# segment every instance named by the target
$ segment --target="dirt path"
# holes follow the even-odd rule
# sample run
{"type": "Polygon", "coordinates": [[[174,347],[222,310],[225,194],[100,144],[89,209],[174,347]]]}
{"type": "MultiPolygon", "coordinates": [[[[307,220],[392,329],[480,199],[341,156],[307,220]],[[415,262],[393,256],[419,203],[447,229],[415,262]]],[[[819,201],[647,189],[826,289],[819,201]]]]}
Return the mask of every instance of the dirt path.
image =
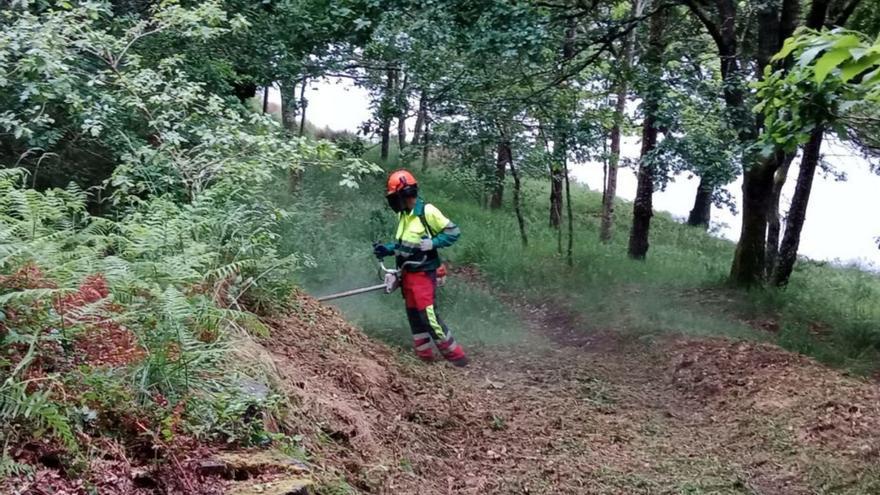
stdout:
{"type": "Polygon", "coordinates": [[[363,492],[406,494],[568,493],[589,494],[741,494],[880,493],[880,392],[876,384],[847,377],[771,345],[715,340],[671,339],[649,341],[594,329],[573,316],[528,305],[516,306],[531,335],[512,348],[471,348],[472,366],[462,371],[443,364],[423,365],[370,340],[343,322],[335,312],[310,302],[300,317],[276,325],[288,331],[273,336],[271,352],[305,419],[301,424],[317,425],[306,446],[323,460],[326,473],[340,472],[363,492]]]}
{"type": "Polygon", "coordinates": [[[440,430],[454,453],[460,473],[449,480],[447,493],[712,493],[749,494],[880,493],[877,431],[880,404],[876,385],[847,378],[772,346],[716,340],[641,341],[611,332],[591,331],[574,316],[523,305],[518,309],[531,330],[530,341],[504,351],[474,349],[474,365],[464,373],[448,372],[450,404],[448,426],[440,430]]]}

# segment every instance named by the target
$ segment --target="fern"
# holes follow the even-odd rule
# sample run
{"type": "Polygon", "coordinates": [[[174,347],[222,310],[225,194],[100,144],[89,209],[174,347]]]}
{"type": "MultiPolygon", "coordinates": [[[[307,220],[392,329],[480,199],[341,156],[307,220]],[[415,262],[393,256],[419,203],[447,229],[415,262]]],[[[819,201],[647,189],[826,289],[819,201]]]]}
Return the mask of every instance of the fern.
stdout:
{"type": "Polygon", "coordinates": [[[27,392],[27,382],[8,379],[0,387],[0,420],[9,425],[21,424],[39,429],[47,429],[52,431],[54,435],[69,451],[74,452],[78,450],[78,444],[68,419],[61,411],[57,405],[50,400],[50,393],[46,391],[27,392]]]}
{"type": "Polygon", "coordinates": [[[242,272],[243,268],[254,267],[257,265],[256,260],[249,259],[247,260],[240,260],[229,263],[226,264],[205,272],[204,277],[205,280],[222,280],[227,279],[242,272]]]}
{"type": "Polygon", "coordinates": [[[29,465],[16,462],[15,460],[8,456],[8,451],[5,450],[0,457],[0,480],[9,477],[23,477],[32,475],[34,472],[33,468],[29,465]]]}
{"type": "Polygon", "coordinates": [[[53,298],[64,294],[71,291],[69,289],[25,289],[4,294],[0,294],[0,305],[5,306],[14,303],[18,304],[53,298]]]}

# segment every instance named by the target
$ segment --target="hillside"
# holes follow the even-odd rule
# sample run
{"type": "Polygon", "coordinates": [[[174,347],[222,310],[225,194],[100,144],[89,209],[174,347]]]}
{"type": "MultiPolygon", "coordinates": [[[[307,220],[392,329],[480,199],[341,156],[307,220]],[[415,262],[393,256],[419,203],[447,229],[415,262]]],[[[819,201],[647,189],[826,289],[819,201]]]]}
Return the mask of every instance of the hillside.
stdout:
{"type": "MultiPolygon", "coordinates": [[[[844,291],[831,298],[819,292],[810,313],[801,310],[805,292],[766,291],[757,306],[750,294],[720,285],[730,244],[659,215],[652,248],[660,260],[628,261],[595,240],[595,221],[578,222],[574,268],[556,253],[555,233],[541,224],[541,185],[528,182],[526,207],[531,244],[522,249],[510,209],[486,210],[452,178],[453,170],[440,166],[421,175],[424,192],[463,227],[463,241],[448,252],[454,270],[439,299],[442,312],[471,355],[473,365],[463,370],[419,363],[409,355],[409,336],[398,295],[371,294],[339,301],[338,307],[369,335],[301,292],[286,303],[267,306],[258,321],[223,306],[237,302],[238,269],[216,275],[171,278],[139,260],[154,250],[176,261],[162,235],[116,253],[128,262],[85,247],[105,245],[88,225],[75,236],[92,235],[76,259],[91,272],[72,294],[53,288],[80,279],[61,264],[43,273],[35,264],[1,280],[8,299],[4,332],[21,321],[42,333],[48,320],[32,320],[28,309],[54,305],[69,339],[43,333],[37,360],[20,344],[11,362],[26,362],[26,379],[4,387],[46,383],[57,400],[40,403],[38,436],[19,435],[6,449],[4,490],[13,493],[252,493],[758,493],[762,494],[869,493],[879,488],[876,429],[880,424],[880,393],[875,382],[852,376],[777,346],[797,347],[869,371],[870,339],[862,349],[834,345],[852,339],[851,330],[876,321],[854,319],[846,308],[869,308],[878,281],[873,275],[806,264],[793,281],[811,290],[820,278],[827,289],[835,280],[844,291]],[[144,390],[129,380],[153,366],[158,389],[133,406],[129,399],[144,390]],[[170,282],[183,289],[141,289],[137,284],[170,282]],[[187,315],[200,303],[209,311],[198,320],[187,315]],[[192,343],[174,336],[175,328],[195,334],[192,343]],[[80,453],[63,444],[69,427],[80,453]],[[151,330],[150,310],[162,315],[158,329],[151,330]],[[226,315],[217,328],[212,315],[226,315]]],[[[373,283],[376,266],[369,245],[388,233],[394,222],[381,199],[382,176],[366,177],[356,191],[329,187],[332,175],[307,173],[297,196],[288,196],[270,176],[248,187],[273,191],[263,199],[295,213],[278,218],[278,259],[299,253],[298,275],[313,295],[373,283]]],[[[178,235],[190,235],[192,211],[166,210],[178,235]]],[[[577,189],[574,207],[587,212],[597,204],[595,194],[577,189]]],[[[43,237],[29,241],[50,259],[63,255],[43,237]]],[[[245,302],[256,309],[272,301],[271,292],[254,292],[245,302]]],[[[127,233],[142,220],[134,215],[111,228],[127,233]]],[[[227,219],[223,211],[205,210],[214,226],[227,219]]],[[[164,263],[184,268],[183,260],[164,263]]]]}
{"type": "MultiPolygon", "coordinates": [[[[880,423],[880,393],[875,384],[847,377],[771,345],[676,337],[646,341],[609,331],[588,331],[590,325],[574,316],[511,301],[509,306],[527,327],[520,342],[504,346],[473,346],[474,365],[463,371],[437,364],[426,366],[370,340],[332,311],[300,295],[290,316],[271,321],[269,333],[239,350],[258,357],[292,407],[276,419],[286,430],[297,432],[301,454],[236,451],[230,456],[217,447],[185,448],[160,453],[174,457],[174,465],[162,468],[148,460],[110,452],[91,466],[89,481],[103,493],[311,493],[308,483],[314,483],[314,493],[645,493],[758,493],[763,494],[870,493],[879,488],[877,442],[880,423]],[[211,468],[219,459],[227,468],[211,468]]],[[[85,493],[80,481],[66,479],[40,450],[34,450],[35,464],[43,463],[32,481],[10,479],[3,485],[9,493],[85,493]]]]}
{"type": "MultiPolygon", "coordinates": [[[[597,242],[598,195],[578,188],[573,198],[576,211],[589,213],[577,224],[573,269],[556,252],[555,232],[542,226],[544,187],[528,182],[526,208],[531,245],[522,249],[509,204],[497,212],[485,211],[451,171],[440,167],[421,174],[424,194],[460,224],[464,232],[460,245],[447,251],[454,271],[441,296],[441,309],[460,340],[473,349],[474,365],[463,373],[449,369],[437,394],[448,401],[442,437],[450,440],[461,465],[446,487],[422,480],[425,492],[502,493],[757,493],[761,494],[870,493],[880,488],[873,430],[880,416],[877,383],[834,370],[780,346],[817,357],[837,366],[870,373],[876,366],[876,342],[868,330],[878,323],[875,304],[880,284],[875,274],[804,262],[787,290],[735,291],[722,284],[733,245],[658,213],[652,238],[652,256],[644,263],[619,257],[621,232],[609,247],[597,242]]],[[[341,196],[317,193],[323,183],[306,181],[303,190],[320,198],[321,233],[334,232],[336,241],[314,257],[317,265],[305,280],[315,295],[372,283],[374,269],[367,248],[393,225],[381,201],[380,181],[365,183],[358,193],[341,196]]],[[[398,297],[371,294],[333,302],[369,333],[408,352],[408,333],[398,297]]],[[[393,484],[382,489],[390,493],[409,493],[409,489],[393,484]]],[[[622,217],[632,206],[622,201],[617,207],[622,217]]]]}
{"type": "Polygon", "coordinates": [[[817,173],[846,174],[826,167],[823,143],[839,137],[869,158],[879,156],[880,52],[876,8],[858,0],[687,2],[499,2],[143,0],[2,2],[0,29],[0,493],[38,495],[237,495],[450,494],[880,494],[880,304],[879,275],[798,258],[813,180],[817,173]],[[675,222],[651,203],[664,181],[682,173],[699,179],[691,224],[707,226],[712,203],[739,203],[743,233],[736,245],[675,222]],[[387,295],[376,292],[320,305],[316,296],[377,284],[377,256],[439,249],[449,263],[449,280],[434,299],[433,273],[408,274],[404,290],[387,295]],[[367,95],[370,116],[353,134],[308,126],[309,90],[317,80],[347,78],[367,95]],[[603,197],[571,182],[570,163],[602,162],[603,197]],[[434,205],[389,246],[397,211],[419,208],[418,196],[434,205]],[[619,202],[614,190],[621,167],[638,168],[635,201],[619,202]],[[622,156],[621,141],[639,135],[639,159],[622,156]],[[797,175],[790,207],[781,203],[784,181],[797,175]],[[452,365],[417,360],[428,359],[432,340],[452,365]],[[270,114],[269,88],[280,92],[279,114],[270,114]],[[732,199],[723,187],[739,181],[744,195],[732,199]]]}

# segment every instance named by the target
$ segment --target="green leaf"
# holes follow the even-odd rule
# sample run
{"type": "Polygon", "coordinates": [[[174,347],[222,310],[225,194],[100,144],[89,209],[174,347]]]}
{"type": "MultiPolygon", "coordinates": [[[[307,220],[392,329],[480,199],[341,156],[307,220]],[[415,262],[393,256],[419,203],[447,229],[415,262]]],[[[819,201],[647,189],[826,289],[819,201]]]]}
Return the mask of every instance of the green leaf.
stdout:
{"type": "Polygon", "coordinates": [[[820,83],[824,81],[829,73],[835,69],[845,60],[849,59],[851,55],[849,48],[837,48],[828,52],[827,52],[816,61],[814,71],[814,78],[817,83],[820,83]]]}
{"type": "Polygon", "coordinates": [[[798,46],[796,38],[791,37],[786,39],[781,50],[770,60],[775,61],[781,60],[785,58],[791,54],[798,46]]]}
{"type": "Polygon", "coordinates": [[[850,53],[852,57],[856,61],[860,59],[870,51],[867,48],[861,47],[850,48],[850,53]]]}
{"type": "Polygon", "coordinates": [[[803,52],[799,58],[798,63],[802,66],[806,66],[810,64],[815,58],[825,47],[824,46],[817,46],[809,49],[803,52]]]}
{"type": "Polygon", "coordinates": [[[834,43],[833,46],[835,48],[850,48],[860,46],[861,40],[857,35],[853,34],[848,34],[839,37],[834,43]]]}
{"type": "Polygon", "coordinates": [[[876,54],[864,57],[858,61],[848,64],[843,65],[841,68],[841,78],[843,82],[848,82],[852,79],[866,70],[869,69],[880,62],[880,54],[876,54]]]}

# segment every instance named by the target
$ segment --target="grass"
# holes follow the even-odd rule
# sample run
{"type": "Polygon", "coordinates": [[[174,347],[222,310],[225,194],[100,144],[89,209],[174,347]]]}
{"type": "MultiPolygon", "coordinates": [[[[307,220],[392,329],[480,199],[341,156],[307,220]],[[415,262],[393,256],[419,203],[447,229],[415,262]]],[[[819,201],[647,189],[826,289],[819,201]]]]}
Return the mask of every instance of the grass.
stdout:
{"type": "MultiPolygon", "coordinates": [[[[767,340],[814,357],[823,362],[861,374],[873,373],[880,362],[880,278],[875,274],[808,261],[799,263],[788,288],[739,291],[724,286],[735,245],[674,221],[667,213],[657,212],[652,223],[651,248],[646,261],[631,261],[625,254],[632,205],[618,201],[613,240],[608,245],[598,242],[601,195],[573,184],[574,240],[572,267],[557,252],[557,232],[547,226],[549,188],[545,180],[526,180],[522,192],[530,246],[522,247],[510,200],[510,183],[503,208],[495,212],[483,207],[470,187],[448,168],[433,166],[426,171],[417,170],[423,196],[461,226],[463,234],[458,244],[443,254],[454,264],[476,265],[494,288],[538,302],[547,302],[584,316],[592,327],[642,335],[679,334],[767,340]]],[[[290,249],[312,255],[316,266],[303,274],[305,287],[315,295],[376,283],[370,242],[389,239],[396,220],[383,201],[383,177],[367,179],[357,191],[339,192],[319,174],[306,176],[303,186],[306,213],[290,225],[299,237],[290,241],[290,249]]],[[[517,319],[493,293],[451,277],[450,285],[441,291],[440,309],[463,342],[501,345],[521,338],[523,330],[517,319]]],[[[369,294],[338,301],[339,309],[369,332],[395,344],[407,345],[408,333],[399,295],[369,294]]],[[[389,170],[399,164],[396,155],[388,161],[389,170]]]]}

